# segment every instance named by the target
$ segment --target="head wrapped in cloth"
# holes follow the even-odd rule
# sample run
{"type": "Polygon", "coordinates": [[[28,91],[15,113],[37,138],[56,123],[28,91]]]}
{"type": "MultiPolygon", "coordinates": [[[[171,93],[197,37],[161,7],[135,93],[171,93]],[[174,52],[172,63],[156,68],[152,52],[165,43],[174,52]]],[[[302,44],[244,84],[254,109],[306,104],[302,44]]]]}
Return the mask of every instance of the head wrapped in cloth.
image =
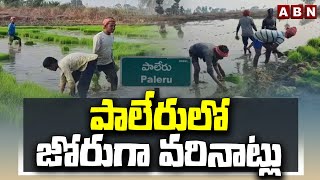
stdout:
{"type": "Polygon", "coordinates": [[[287,38],[290,38],[296,35],[297,31],[297,28],[295,27],[289,27],[287,28],[285,33],[287,38]]]}
{"type": "Polygon", "coordinates": [[[219,56],[225,58],[223,57],[228,57],[229,51],[228,47],[224,45],[221,45],[214,48],[215,51],[219,56]]]}
{"type": "Polygon", "coordinates": [[[250,16],[250,11],[248,10],[244,10],[243,12],[243,16],[250,16]]]}
{"type": "Polygon", "coordinates": [[[114,22],[115,23],[116,22],[114,18],[110,17],[109,17],[103,20],[103,26],[107,26],[110,22],[114,22]]]}

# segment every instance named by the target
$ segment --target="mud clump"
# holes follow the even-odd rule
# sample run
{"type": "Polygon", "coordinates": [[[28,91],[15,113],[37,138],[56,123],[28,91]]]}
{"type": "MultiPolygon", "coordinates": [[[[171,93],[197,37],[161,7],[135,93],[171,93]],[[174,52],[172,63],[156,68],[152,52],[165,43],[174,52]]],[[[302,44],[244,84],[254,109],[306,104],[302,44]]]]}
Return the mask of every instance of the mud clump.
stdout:
{"type": "Polygon", "coordinates": [[[304,75],[307,71],[308,70],[304,67],[299,67],[297,71],[297,74],[300,76],[304,75]]]}
{"type": "Polygon", "coordinates": [[[287,83],[286,81],[285,85],[290,86],[297,86],[297,83],[300,77],[298,76],[291,76],[287,79],[287,83]]]}
{"type": "Polygon", "coordinates": [[[320,65],[320,63],[316,61],[312,61],[311,66],[314,67],[319,67],[320,65]]]}
{"type": "Polygon", "coordinates": [[[299,68],[303,67],[301,68],[304,68],[308,70],[312,69],[311,64],[310,66],[309,62],[305,62],[297,64],[297,67],[299,68]]]}

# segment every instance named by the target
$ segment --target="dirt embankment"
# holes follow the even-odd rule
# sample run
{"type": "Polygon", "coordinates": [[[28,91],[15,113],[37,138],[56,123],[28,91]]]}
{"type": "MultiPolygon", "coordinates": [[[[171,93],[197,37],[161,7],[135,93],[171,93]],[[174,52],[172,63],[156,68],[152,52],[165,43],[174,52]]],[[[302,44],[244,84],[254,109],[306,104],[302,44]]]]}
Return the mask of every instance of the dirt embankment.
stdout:
{"type": "MultiPolygon", "coordinates": [[[[170,16],[146,15],[139,11],[128,11],[120,9],[102,8],[63,8],[59,7],[49,8],[31,8],[23,7],[21,8],[0,8],[0,25],[3,26],[7,25],[9,20],[11,16],[16,16],[19,22],[19,25],[70,25],[97,24],[101,24],[102,19],[111,16],[116,18],[119,23],[128,24],[153,24],[161,22],[178,23],[182,23],[194,21],[220,20],[229,19],[237,19],[241,17],[242,13],[240,12],[213,13],[209,14],[199,14],[176,16],[170,16]]],[[[252,18],[262,18],[266,16],[266,11],[257,11],[252,13],[252,18]]]]}

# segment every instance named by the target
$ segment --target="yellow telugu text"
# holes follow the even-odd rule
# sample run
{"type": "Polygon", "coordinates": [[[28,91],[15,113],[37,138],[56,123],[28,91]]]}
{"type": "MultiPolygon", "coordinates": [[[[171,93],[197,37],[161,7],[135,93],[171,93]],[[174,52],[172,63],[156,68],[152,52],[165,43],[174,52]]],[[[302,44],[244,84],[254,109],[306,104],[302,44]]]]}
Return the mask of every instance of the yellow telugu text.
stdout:
{"type": "Polygon", "coordinates": [[[114,107],[113,100],[109,99],[105,99],[101,102],[103,107],[92,107],[90,111],[91,114],[100,113],[105,113],[108,115],[106,119],[100,116],[93,116],[91,119],[90,126],[91,130],[122,131],[134,130],[135,131],[167,130],[188,131],[228,131],[228,107],[230,104],[230,98],[223,98],[222,100],[221,107],[217,107],[215,100],[202,100],[201,107],[176,108],[178,98],[169,98],[164,102],[159,102],[153,115],[152,108],[152,103],[151,98],[154,98],[155,92],[153,91],[147,91],[144,100],[131,100],[131,108],[119,107],[114,107]],[[166,123],[163,123],[163,114],[168,114],[168,118],[166,123]],[[143,119],[145,119],[143,125],[137,122],[143,119]],[[199,125],[198,121],[201,121],[201,125],[199,125]],[[145,114],[145,118],[143,118],[143,114],[145,114]],[[202,118],[203,114],[205,118],[202,118]]]}

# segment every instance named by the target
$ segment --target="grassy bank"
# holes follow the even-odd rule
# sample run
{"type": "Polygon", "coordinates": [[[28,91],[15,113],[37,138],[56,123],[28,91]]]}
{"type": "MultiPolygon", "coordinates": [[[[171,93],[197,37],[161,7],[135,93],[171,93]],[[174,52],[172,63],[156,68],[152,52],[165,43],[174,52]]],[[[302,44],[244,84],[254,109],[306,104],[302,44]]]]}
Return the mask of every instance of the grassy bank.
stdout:
{"type": "Polygon", "coordinates": [[[26,98],[64,98],[69,97],[53,91],[50,91],[32,82],[18,83],[14,76],[4,71],[0,64],[0,85],[1,83],[0,90],[0,120],[7,120],[14,121],[22,119],[22,115],[23,99],[26,98]]]}

